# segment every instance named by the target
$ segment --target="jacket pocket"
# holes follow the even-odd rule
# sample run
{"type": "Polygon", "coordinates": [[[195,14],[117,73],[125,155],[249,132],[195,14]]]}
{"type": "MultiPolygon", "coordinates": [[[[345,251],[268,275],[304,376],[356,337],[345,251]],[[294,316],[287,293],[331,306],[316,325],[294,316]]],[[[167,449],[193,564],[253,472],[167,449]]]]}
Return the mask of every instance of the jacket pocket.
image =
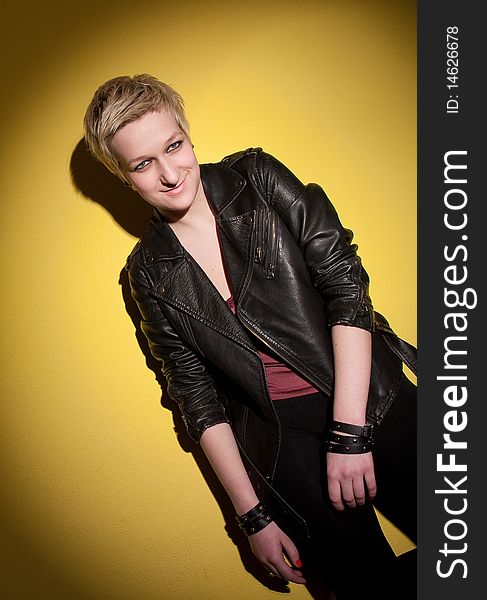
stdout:
{"type": "Polygon", "coordinates": [[[267,279],[273,279],[276,275],[278,270],[279,254],[279,221],[276,213],[267,207],[263,207],[255,210],[255,230],[256,232],[255,239],[254,262],[260,264],[264,272],[267,279]]]}

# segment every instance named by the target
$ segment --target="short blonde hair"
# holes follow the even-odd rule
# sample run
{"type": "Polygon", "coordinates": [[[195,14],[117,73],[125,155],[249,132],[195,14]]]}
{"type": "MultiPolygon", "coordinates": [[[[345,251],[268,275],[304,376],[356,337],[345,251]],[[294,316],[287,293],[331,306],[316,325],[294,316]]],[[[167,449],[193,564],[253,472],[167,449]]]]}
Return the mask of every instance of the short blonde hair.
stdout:
{"type": "Polygon", "coordinates": [[[185,135],[189,138],[189,124],[185,116],[183,99],[172,87],[147,74],[140,74],[132,76],[120,76],[108,80],[97,89],[86,111],[84,118],[84,132],[86,143],[91,154],[112,172],[126,182],[128,181],[117,159],[110,146],[111,138],[125,125],[134,121],[150,112],[164,110],[173,115],[177,124],[185,135]]]}

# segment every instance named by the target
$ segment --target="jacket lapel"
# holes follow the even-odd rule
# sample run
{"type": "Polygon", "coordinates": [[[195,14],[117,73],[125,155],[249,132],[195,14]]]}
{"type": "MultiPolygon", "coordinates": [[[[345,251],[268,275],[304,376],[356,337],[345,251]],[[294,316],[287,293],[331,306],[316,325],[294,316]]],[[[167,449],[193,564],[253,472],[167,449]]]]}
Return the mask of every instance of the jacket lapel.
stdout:
{"type": "Polygon", "coordinates": [[[252,254],[252,245],[254,225],[255,207],[247,182],[239,173],[220,163],[213,165],[201,165],[201,177],[206,196],[216,218],[218,235],[222,252],[222,257],[236,306],[238,306],[245,283],[249,278],[250,272],[253,267],[252,254]]]}

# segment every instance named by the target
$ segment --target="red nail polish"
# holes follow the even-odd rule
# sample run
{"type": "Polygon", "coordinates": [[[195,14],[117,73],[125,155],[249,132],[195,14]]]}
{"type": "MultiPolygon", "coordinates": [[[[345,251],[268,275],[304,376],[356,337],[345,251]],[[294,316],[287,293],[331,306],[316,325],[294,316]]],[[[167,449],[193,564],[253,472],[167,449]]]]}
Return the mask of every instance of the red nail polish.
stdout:
{"type": "Polygon", "coordinates": [[[302,562],[299,558],[295,563],[297,567],[300,568],[302,567],[302,562]]]}

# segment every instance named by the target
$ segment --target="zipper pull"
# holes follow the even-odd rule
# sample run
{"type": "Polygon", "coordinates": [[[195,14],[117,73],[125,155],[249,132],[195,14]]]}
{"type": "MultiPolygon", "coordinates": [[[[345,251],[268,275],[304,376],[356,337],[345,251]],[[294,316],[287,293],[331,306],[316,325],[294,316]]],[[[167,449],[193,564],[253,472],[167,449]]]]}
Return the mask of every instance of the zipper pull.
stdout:
{"type": "Polygon", "coordinates": [[[260,263],[262,259],[262,248],[259,246],[257,246],[255,250],[254,260],[256,263],[260,263]]]}

